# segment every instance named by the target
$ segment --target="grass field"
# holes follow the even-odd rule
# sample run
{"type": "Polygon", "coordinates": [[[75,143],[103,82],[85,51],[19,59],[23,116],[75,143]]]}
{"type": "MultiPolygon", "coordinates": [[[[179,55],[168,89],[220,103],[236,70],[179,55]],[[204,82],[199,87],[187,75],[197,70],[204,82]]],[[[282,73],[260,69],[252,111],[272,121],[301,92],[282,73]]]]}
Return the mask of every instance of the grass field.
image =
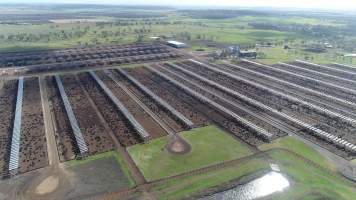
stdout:
{"type": "Polygon", "coordinates": [[[297,140],[297,139],[290,136],[284,136],[286,137],[279,138],[275,140],[270,143],[266,143],[260,146],[259,145],[259,149],[263,150],[263,151],[275,148],[281,148],[289,150],[298,154],[305,157],[306,158],[315,162],[328,169],[335,171],[336,167],[329,162],[318,152],[301,141],[297,140]]]}
{"type": "Polygon", "coordinates": [[[342,54],[324,53],[317,54],[317,53],[306,52],[298,49],[286,50],[281,46],[274,46],[276,47],[268,48],[261,48],[257,51],[259,52],[263,52],[265,54],[265,58],[257,58],[257,61],[262,63],[269,64],[274,64],[280,62],[287,62],[292,61],[296,59],[308,60],[315,63],[325,64],[329,64],[335,62],[339,63],[356,64],[356,59],[348,58],[344,57],[342,54]]]}
{"type": "Polygon", "coordinates": [[[153,140],[146,144],[139,144],[128,148],[128,152],[146,179],[150,181],[179,174],[196,169],[222,162],[243,157],[251,154],[250,150],[245,146],[234,139],[229,135],[225,133],[221,130],[214,126],[206,126],[208,127],[199,128],[180,133],[181,136],[191,145],[192,149],[190,153],[183,155],[174,155],[169,153],[164,149],[167,142],[167,137],[164,137],[153,140]]]}
{"type": "Polygon", "coordinates": [[[326,199],[352,200],[356,191],[354,185],[339,175],[331,174],[324,170],[313,166],[297,158],[285,151],[277,150],[272,150],[267,153],[266,157],[259,156],[253,157],[248,160],[231,167],[229,167],[204,174],[201,174],[172,180],[153,188],[154,192],[159,199],[183,199],[204,190],[227,182],[233,180],[239,181],[247,175],[265,169],[269,169],[269,162],[279,165],[282,174],[283,173],[288,179],[291,185],[284,192],[273,195],[267,199],[289,200],[290,199],[311,199],[315,200],[326,199]]]}
{"type": "Polygon", "coordinates": [[[103,28],[93,23],[87,23],[83,22],[78,25],[78,23],[60,24],[52,25],[54,24],[28,25],[6,25],[0,24],[1,34],[5,36],[13,35],[17,33],[26,32],[24,31],[34,34],[51,34],[50,41],[46,38],[34,41],[10,41],[0,40],[1,45],[0,50],[4,51],[15,50],[21,50],[21,47],[27,48],[64,48],[75,47],[80,45],[101,43],[99,44],[107,44],[114,43],[123,44],[135,42],[137,34],[133,31],[144,28],[151,31],[142,35],[147,35],[144,39],[148,40],[148,36],[151,36],[164,35],[170,37],[179,37],[179,33],[189,33],[191,36],[191,41],[200,40],[214,40],[215,42],[227,44],[231,43],[236,44],[242,43],[243,44],[254,43],[258,40],[282,40],[291,37],[298,37],[294,34],[285,32],[268,30],[225,28],[220,30],[216,27],[191,25],[184,24],[154,25],[149,27],[146,25],[134,25],[125,27],[105,26],[104,31],[111,32],[121,31],[120,35],[116,36],[112,35],[105,37],[100,35],[103,28]],[[79,37],[59,37],[53,33],[59,34],[63,31],[67,33],[83,31],[88,28],[87,33],[79,37]],[[172,32],[172,30],[179,30],[179,32],[172,32]]]}

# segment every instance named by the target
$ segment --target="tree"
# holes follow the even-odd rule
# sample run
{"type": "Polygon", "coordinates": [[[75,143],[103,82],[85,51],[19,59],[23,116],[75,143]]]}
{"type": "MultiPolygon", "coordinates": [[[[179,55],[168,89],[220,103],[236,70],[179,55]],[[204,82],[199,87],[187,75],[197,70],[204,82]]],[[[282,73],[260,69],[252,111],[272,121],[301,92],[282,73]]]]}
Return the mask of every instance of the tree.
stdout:
{"type": "Polygon", "coordinates": [[[268,56],[263,52],[258,52],[257,55],[258,58],[260,59],[264,59],[268,56]]]}
{"type": "Polygon", "coordinates": [[[143,35],[139,34],[137,35],[136,36],[136,42],[139,43],[143,41],[144,37],[143,35]]]}

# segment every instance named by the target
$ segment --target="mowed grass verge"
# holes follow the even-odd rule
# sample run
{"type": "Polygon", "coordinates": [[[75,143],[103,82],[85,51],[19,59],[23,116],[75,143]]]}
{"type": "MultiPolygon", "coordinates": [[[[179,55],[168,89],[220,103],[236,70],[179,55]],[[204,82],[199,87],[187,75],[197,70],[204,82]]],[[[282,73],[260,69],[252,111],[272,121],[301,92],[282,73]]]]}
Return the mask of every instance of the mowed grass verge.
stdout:
{"type": "Polygon", "coordinates": [[[276,200],[295,199],[304,199],[317,200],[324,199],[351,200],[355,199],[356,190],[355,183],[351,182],[340,175],[336,173],[333,174],[327,171],[309,164],[305,162],[286,152],[278,150],[270,153],[270,158],[274,160],[274,162],[280,166],[281,172],[287,175],[291,183],[291,187],[284,192],[279,194],[274,195],[272,199],[276,200]]]}
{"type": "Polygon", "coordinates": [[[258,157],[249,158],[246,162],[242,162],[235,166],[232,166],[212,171],[205,173],[188,176],[170,180],[162,184],[158,185],[153,188],[153,192],[158,200],[175,199],[182,199],[191,197],[193,195],[203,191],[207,189],[212,188],[236,179],[264,170],[268,170],[270,167],[268,163],[263,160],[265,159],[258,157]]]}
{"type": "Polygon", "coordinates": [[[335,166],[331,163],[317,151],[307,145],[303,142],[293,137],[289,136],[284,136],[286,137],[279,138],[275,140],[270,143],[266,143],[258,147],[261,150],[267,150],[275,148],[281,148],[289,150],[298,154],[324,167],[333,171],[337,170],[336,169],[336,166],[335,166]]]}
{"type": "Polygon", "coordinates": [[[135,145],[128,148],[128,152],[146,179],[150,181],[184,173],[196,169],[230,160],[241,158],[252,154],[252,152],[245,146],[220,129],[214,126],[206,126],[208,127],[199,128],[180,133],[180,136],[186,140],[191,145],[192,149],[188,154],[182,155],[175,155],[168,152],[165,148],[167,141],[167,137],[164,137],[152,140],[148,143],[135,145]]]}
{"type": "Polygon", "coordinates": [[[152,191],[159,200],[170,200],[190,198],[192,195],[203,194],[207,190],[228,182],[233,181],[239,184],[251,181],[248,176],[262,170],[271,170],[270,163],[277,164],[280,168],[281,172],[288,180],[291,185],[282,192],[278,192],[264,198],[276,200],[303,199],[317,200],[324,199],[352,200],[356,192],[355,185],[351,182],[337,174],[332,174],[327,171],[317,167],[300,159],[293,154],[280,149],[271,149],[261,155],[256,155],[249,157],[242,162],[234,165],[204,173],[173,179],[152,188],[152,191]]]}

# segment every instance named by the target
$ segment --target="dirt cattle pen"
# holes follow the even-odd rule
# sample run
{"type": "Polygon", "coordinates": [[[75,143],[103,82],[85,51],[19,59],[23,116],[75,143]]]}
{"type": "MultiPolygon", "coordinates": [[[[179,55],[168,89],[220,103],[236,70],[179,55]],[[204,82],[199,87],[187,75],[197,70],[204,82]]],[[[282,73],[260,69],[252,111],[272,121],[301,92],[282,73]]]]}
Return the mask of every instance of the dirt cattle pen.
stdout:
{"type": "Polygon", "coordinates": [[[124,64],[132,64],[146,62],[151,62],[181,58],[181,57],[185,56],[180,53],[167,46],[159,44],[132,44],[130,45],[124,45],[102,46],[87,48],[81,48],[62,50],[43,51],[24,53],[12,53],[0,54],[0,69],[3,70],[3,75],[28,75],[46,73],[60,72],[64,70],[70,71],[91,68],[98,68],[107,67],[124,64]]]}
{"type": "Polygon", "coordinates": [[[246,143],[252,148],[288,134],[297,134],[339,155],[349,159],[354,158],[356,154],[356,137],[353,133],[356,127],[356,94],[354,76],[356,72],[346,66],[335,64],[323,66],[301,61],[290,63],[281,63],[271,66],[245,60],[235,63],[214,64],[191,59],[170,47],[159,44],[134,44],[35,52],[0,54],[0,68],[4,69],[2,76],[15,75],[15,79],[6,81],[0,91],[0,174],[5,177],[9,172],[9,163],[11,158],[18,165],[17,172],[22,173],[47,166],[49,162],[42,105],[49,104],[50,120],[53,124],[58,156],[61,162],[108,151],[121,147],[128,147],[151,139],[169,135],[173,138],[176,133],[193,128],[214,124],[229,132],[237,139],[246,143]],[[21,120],[15,120],[20,80],[16,75],[25,75],[23,82],[22,109],[18,116],[21,120]],[[129,68],[118,68],[118,64],[143,63],[141,67],[129,68]],[[42,87],[46,88],[48,98],[41,99],[42,87]],[[14,140],[14,133],[19,134],[19,141],[14,140]],[[39,82],[38,76],[44,76],[44,81],[39,82]],[[20,149],[15,149],[17,141],[20,149]]]}
{"type": "Polygon", "coordinates": [[[218,65],[190,59],[179,62],[161,64],[140,70],[145,71],[146,75],[160,82],[164,81],[176,88],[200,99],[200,102],[205,102],[211,108],[224,115],[228,114],[223,121],[216,121],[223,127],[231,130],[231,125],[237,122],[240,124],[244,123],[243,127],[250,130],[247,134],[235,133],[238,137],[255,146],[259,140],[267,141],[289,133],[298,134],[331,151],[346,158],[354,158],[356,151],[356,138],[353,132],[356,126],[354,100],[356,92],[351,86],[355,86],[350,73],[346,73],[333,65],[325,66],[299,61],[290,64],[280,63],[270,66],[246,60],[233,64],[227,62],[218,65]],[[328,73],[319,71],[326,68],[328,73]]]}
{"type": "Polygon", "coordinates": [[[11,174],[22,173],[47,166],[49,162],[48,158],[44,119],[42,105],[47,103],[50,110],[50,116],[46,116],[52,122],[59,160],[62,162],[115,149],[116,140],[124,147],[144,142],[149,139],[179,132],[190,128],[193,124],[185,115],[172,106],[138,83],[132,84],[132,78],[128,78],[120,72],[115,70],[64,73],[67,69],[74,70],[78,68],[88,70],[92,67],[98,68],[125,63],[136,63],[150,61],[158,61],[178,58],[182,55],[171,48],[160,44],[131,44],[133,45],[110,46],[24,53],[14,53],[0,54],[1,60],[0,67],[4,69],[1,76],[14,75],[13,80],[5,81],[2,85],[0,93],[1,120],[0,147],[0,177],[8,177],[11,168],[15,168],[11,174]],[[40,88],[39,76],[43,73],[53,72],[60,71],[55,75],[46,75],[40,88]],[[47,98],[41,100],[41,88],[46,88],[47,98]],[[26,75],[24,79],[15,76],[20,74],[26,75]]]}

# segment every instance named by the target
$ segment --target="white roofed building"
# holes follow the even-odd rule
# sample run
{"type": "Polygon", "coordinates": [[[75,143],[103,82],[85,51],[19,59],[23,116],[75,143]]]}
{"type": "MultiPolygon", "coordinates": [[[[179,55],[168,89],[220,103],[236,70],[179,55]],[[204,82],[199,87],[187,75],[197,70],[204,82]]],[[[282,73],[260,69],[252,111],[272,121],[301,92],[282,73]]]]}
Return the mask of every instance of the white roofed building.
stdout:
{"type": "Polygon", "coordinates": [[[172,41],[167,41],[167,44],[170,46],[177,48],[185,48],[187,45],[184,43],[176,41],[170,40],[172,41]]]}

